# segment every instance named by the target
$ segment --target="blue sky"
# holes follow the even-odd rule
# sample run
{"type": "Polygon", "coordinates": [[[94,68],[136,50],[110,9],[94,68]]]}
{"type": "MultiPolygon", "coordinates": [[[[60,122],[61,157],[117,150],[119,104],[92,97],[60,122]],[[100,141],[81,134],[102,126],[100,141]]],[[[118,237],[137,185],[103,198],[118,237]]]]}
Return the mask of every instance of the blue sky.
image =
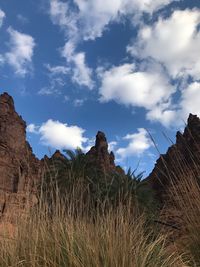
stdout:
{"type": "Polygon", "coordinates": [[[165,152],[170,143],[163,134],[174,140],[176,131],[183,128],[190,112],[200,116],[200,1],[188,0],[112,0],[108,1],[96,0],[22,0],[18,1],[10,0],[0,0],[0,92],[6,91],[13,96],[17,110],[27,123],[27,137],[36,155],[40,158],[45,154],[53,153],[55,149],[73,148],[80,147],[86,152],[93,143],[97,130],[105,131],[111,149],[115,151],[116,162],[126,168],[130,166],[148,174],[152,169],[158,154],[152,142],[148,132],[152,135],[160,151],[165,152]]]}

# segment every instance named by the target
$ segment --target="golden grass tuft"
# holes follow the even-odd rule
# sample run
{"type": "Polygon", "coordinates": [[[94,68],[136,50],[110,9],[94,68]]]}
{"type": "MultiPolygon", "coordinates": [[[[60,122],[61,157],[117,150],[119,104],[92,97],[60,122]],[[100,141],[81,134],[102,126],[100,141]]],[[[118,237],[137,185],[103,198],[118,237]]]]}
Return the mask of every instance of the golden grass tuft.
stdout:
{"type": "Polygon", "coordinates": [[[29,267],[62,267],[66,266],[73,267],[137,267],[180,267],[185,266],[177,252],[169,253],[167,248],[166,237],[158,233],[155,233],[152,227],[147,220],[144,214],[139,215],[133,212],[133,208],[126,204],[126,206],[119,204],[117,208],[112,208],[104,212],[97,212],[95,217],[88,216],[78,212],[72,203],[68,203],[68,208],[60,201],[54,204],[54,212],[49,215],[48,205],[43,203],[36,208],[30,216],[22,219],[18,218],[17,229],[14,236],[10,237],[8,236],[0,239],[0,267],[20,266],[29,267]]]}

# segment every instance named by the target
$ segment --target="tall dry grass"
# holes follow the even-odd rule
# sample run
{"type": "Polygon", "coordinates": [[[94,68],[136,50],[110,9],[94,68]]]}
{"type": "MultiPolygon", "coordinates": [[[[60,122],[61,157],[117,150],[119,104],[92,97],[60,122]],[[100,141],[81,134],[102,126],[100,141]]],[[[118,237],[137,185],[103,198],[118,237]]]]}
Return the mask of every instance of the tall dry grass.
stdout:
{"type": "Polygon", "coordinates": [[[90,216],[87,212],[80,211],[80,205],[77,209],[74,205],[72,200],[67,202],[55,201],[53,206],[54,210],[49,212],[49,206],[45,202],[41,203],[30,215],[23,218],[18,217],[17,229],[12,238],[6,235],[0,239],[0,267],[20,266],[29,267],[63,267],[67,266],[72,267],[128,267],[180,267],[185,266],[177,252],[175,251],[169,253],[167,248],[166,237],[154,230],[147,220],[144,214],[134,213],[133,207],[127,204],[125,205],[120,204],[115,208],[106,209],[106,211],[99,210],[94,217],[90,216]]]}
{"type": "Polygon", "coordinates": [[[200,195],[199,178],[192,174],[190,175],[181,176],[183,178],[175,183],[173,182],[170,190],[171,202],[173,206],[174,212],[179,215],[180,236],[176,241],[178,247],[180,252],[184,252],[186,259],[190,261],[190,266],[200,266],[200,195]]]}

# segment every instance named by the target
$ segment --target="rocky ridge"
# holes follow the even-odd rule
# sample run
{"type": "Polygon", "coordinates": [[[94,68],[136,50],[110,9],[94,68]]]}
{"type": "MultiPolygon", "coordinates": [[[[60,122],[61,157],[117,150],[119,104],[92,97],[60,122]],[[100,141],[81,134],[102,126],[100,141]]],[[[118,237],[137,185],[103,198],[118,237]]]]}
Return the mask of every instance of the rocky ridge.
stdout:
{"type": "Polygon", "coordinates": [[[157,198],[162,202],[164,202],[169,188],[172,183],[177,183],[182,179],[180,178],[187,176],[189,180],[190,176],[194,177],[197,176],[200,170],[200,119],[195,115],[190,114],[188,119],[187,124],[183,133],[177,131],[176,137],[176,141],[168,150],[165,154],[161,155],[157,161],[153,170],[147,179],[156,193],[157,198]]]}
{"type": "MultiPolygon", "coordinates": [[[[43,170],[48,163],[54,160],[64,160],[67,158],[57,150],[50,158],[46,156],[40,161],[35,157],[29,144],[26,140],[26,125],[21,116],[19,116],[15,110],[13,99],[6,93],[0,94],[0,217],[13,207],[16,211],[17,203],[24,204],[27,199],[27,195],[31,196],[31,203],[35,203],[34,195],[43,170]]],[[[171,181],[179,181],[183,175],[198,175],[200,167],[200,119],[195,115],[190,114],[186,127],[183,133],[177,132],[176,139],[176,143],[169,148],[166,154],[160,156],[152,172],[147,179],[149,183],[154,190],[158,199],[164,203],[171,181]]],[[[84,156],[86,160],[88,169],[94,167],[106,173],[115,173],[124,174],[124,172],[120,167],[115,165],[115,158],[113,152],[108,152],[108,143],[105,134],[99,131],[96,136],[95,144],[84,156]]]]}
{"type": "MultiPolygon", "coordinates": [[[[6,93],[0,94],[0,219],[2,216],[7,217],[11,214],[12,206],[15,211],[24,207],[29,197],[29,203],[35,203],[36,201],[34,195],[37,190],[37,186],[42,176],[49,164],[56,160],[66,160],[66,158],[58,149],[51,157],[45,156],[42,160],[38,160],[33,153],[30,145],[26,140],[26,122],[20,117],[15,110],[13,98],[6,93]]],[[[88,167],[94,167],[106,173],[113,172],[118,172],[123,173],[123,170],[114,163],[115,158],[113,152],[108,153],[108,144],[104,133],[99,131],[97,134],[95,145],[85,155],[86,162],[88,167]]]]}

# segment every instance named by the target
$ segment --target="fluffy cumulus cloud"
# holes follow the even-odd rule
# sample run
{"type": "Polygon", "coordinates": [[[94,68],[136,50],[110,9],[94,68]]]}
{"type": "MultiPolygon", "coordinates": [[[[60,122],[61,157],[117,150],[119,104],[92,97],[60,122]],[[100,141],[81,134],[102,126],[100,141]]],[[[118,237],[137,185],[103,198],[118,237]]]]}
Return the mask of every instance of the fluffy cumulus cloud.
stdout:
{"type": "Polygon", "coordinates": [[[59,0],[50,0],[49,14],[53,23],[60,26],[68,40],[63,50],[62,55],[67,59],[67,63],[71,64],[72,72],[72,81],[81,86],[85,86],[92,90],[94,83],[92,80],[92,70],[87,66],[85,52],[75,52],[77,46],[80,41],[87,40],[94,40],[98,37],[102,36],[104,31],[111,22],[118,22],[125,16],[132,17],[136,15],[141,14],[144,12],[152,14],[153,12],[158,10],[166,5],[170,4],[173,0],[117,0],[113,1],[91,0],[74,0],[70,2],[66,2],[59,0]]]}
{"type": "MultiPolygon", "coordinates": [[[[119,66],[114,66],[109,69],[99,71],[99,76],[101,83],[99,91],[101,102],[115,101],[120,104],[129,105],[136,107],[143,107],[146,111],[146,118],[153,122],[161,122],[164,126],[168,127],[175,124],[180,124],[187,116],[189,112],[198,113],[198,108],[190,103],[195,103],[198,98],[198,92],[197,88],[199,84],[200,70],[200,59],[199,55],[200,39],[200,10],[196,8],[192,9],[178,10],[173,10],[171,14],[167,16],[161,12],[157,20],[150,24],[142,23],[138,24],[138,35],[136,40],[127,46],[127,52],[133,56],[132,63],[137,59],[137,68],[134,64],[123,64],[119,66]],[[149,68],[150,64],[158,67],[149,68]],[[190,96],[190,100],[187,100],[186,96],[190,96]]],[[[62,54],[65,58],[72,71],[72,81],[82,86],[86,86],[91,89],[95,86],[92,80],[92,71],[87,65],[86,60],[86,56],[84,52],[76,52],[79,42],[87,40],[94,40],[102,35],[112,22],[120,23],[124,17],[131,20],[145,13],[151,16],[155,12],[175,1],[169,0],[118,0],[114,1],[88,0],[73,0],[70,2],[66,2],[59,0],[50,0],[50,15],[53,23],[60,26],[68,40],[62,50],[62,54]]]]}
{"type": "Polygon", "coordinates": [[[73,42],[70,41],[66,43],[62,51],[62,56],[66,59],[67,63],[71,66],[72,76],[72,81],[78,85],[87,87],[90,89],[92,89],[94,85],[94,83],[92,79],[92,69],[89,68],[86,63],[85,57],[85,53],[81,52],[75,52],[75,46],[73,42]]]}
{"type": "Polygon", "coordinates": [[[161,18],[151,26],[145,26],[139,31],[137,44],[135,44],[128,46],[128,50],[133,56],[137,56],[142,59],[151,58],[165,65],[168,71],[173,78],[182,77],[189,75],[195,78],[199,78],[200,74],[200,59],[199,55],[200,39],[199,22],[200,24],[200,10],[196,9],[191,10],[188,9],[184,10],[180,10],[174,11],[172,15],[167,18],[161,18]]]}
{"type": "Polygon", "coordinates": [[[48,121],[44,123],[39,127],[38,127],[33,124],[28,125],[27,130],[28,132],[32,133],[36,133],[40,135],[41,137],[40,139],[43,144],[50,147],[58,149],[66,149],[64,148],[70,149],[83,148],[83,144],[88,140],[83,136],[85,131],[85,130],[77,126],[70,125],[49,119],[48,121]]]}
{"type": "Polygon", "coordinates": [[[6,16],[4,11],[0,9],[0,28],[3,24],[3,22],[6,16]]]}
{"type": "MultiPolygon", "coordinates": [[[[125,65],[117,66],[105,71],[101,71],[99,75],[100,75],[102,82],[99,92],[101,96],[99,101],[105,102],[113,100],[118,103],[126,105],[130,105],[134,107],[142,107],[146,109],[148,113],[147,114],[151,113],[152,120],[156,114],[155,110],[160,109],[163,113],[170,105],[171,97],[175,90],[173,86],[169,82],[168,78],[165,76],[160,68],[156,68],[155,70],[140,71],[136,71],[134,64],[123,64],[125,65]]],[[[167,123],[167,117],[170,119],[170,116],[167,116],[166,119],[166,125],[167,123]]]]}
{"type": "Polygon", "coordinates": [[[9,44],[10,48],[10,51],[5,54],[5,58],[8,63],[9,64],[13,67],[17,75],[23,76],[29,72],[31,70],[33,53],[34,52],[35,42],[32,36],[17,31],[10,27],[9,26],[8,31],[8,32],[10,36],[10,40],[9,44]]]}
{"type": "Polygon", "coordinates": [[[151,140],[147,132],[144,128],[139,128],[137,133],[132,134],[128,134],[122,139],[129,141],[129,142],[128,146],[124,148],[119,148],[116,152],[119,157],[124,158],[135,155],[138,156],[142,154],[147,150],[153,145],[151,140]]]}
{"type": "Polygon", "coordinates": [[[200,32],[199,28],[200,20],[200,9],[193,9],[191,10],[187,9],[185,10],[176,10],[168,17],[160,17],[153,25],[143,26],[139,31],[137,41],[133,44],[128,46],[128,50],[133,56],[138,58],[147,62],[151,59],[162,64],[166,69],[171,79],[177,81],[182,81],[182,87],[178,82],[175,84],[177,92],[180,97],[176,99],[176,107],[162,103],[147,113],[147,118],[152,121],[158,121],[167,126],[175,124],[181,125],[190,112],[197,114],[199,114],[198,102],[200,101],[199,87],[200,67],[199,46],[200,48],[200,32]],[[192,79],[191,85],[188,78],[192,79]]]}

